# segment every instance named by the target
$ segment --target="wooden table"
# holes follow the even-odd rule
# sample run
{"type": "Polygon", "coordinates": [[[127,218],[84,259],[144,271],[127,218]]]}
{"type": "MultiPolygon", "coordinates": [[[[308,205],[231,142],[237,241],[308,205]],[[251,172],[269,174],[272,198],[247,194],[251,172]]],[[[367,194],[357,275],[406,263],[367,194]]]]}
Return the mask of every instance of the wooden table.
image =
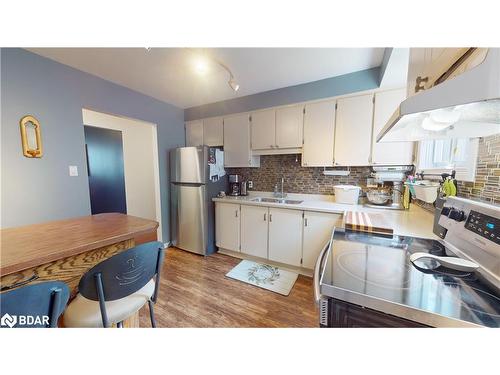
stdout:
{"type": "MultiPolygon", "coordinates": [[[[104,213],[90,216],[13,228],[4,229],[0,231],[1,238],[0,257],[0,283],[1,291],[14,289],[28,284],[51,280],[58,280],[67,283],[71,292],[71,299],[77,293],[79,280],[86,271],[101,261],[132,247],[140,243],[156,240],[157,222],[119,213],[104,213]]],[[[138,326],[138,314],[127,321],[126,326],[138,326]]]]}

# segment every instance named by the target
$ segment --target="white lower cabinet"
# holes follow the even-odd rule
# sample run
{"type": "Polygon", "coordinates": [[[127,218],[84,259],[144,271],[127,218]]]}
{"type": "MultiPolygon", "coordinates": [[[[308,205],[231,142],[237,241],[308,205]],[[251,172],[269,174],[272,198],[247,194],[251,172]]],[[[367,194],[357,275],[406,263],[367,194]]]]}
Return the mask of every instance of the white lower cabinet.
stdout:
{"type": "Polygon", "coordinates": [[[303,223],[302,211],[290,209],[269,208],[269,238],[268,257],[270,260],[300,267],[302,254],[302,221],[303,223]]]}
{"type": "Polygon", "coordinates": [[[334,225],[341,216],[340,214],[336,214],[313,212],[305,211],[304,214],[303,249],[302,262],[302,267],[309,269],[314,269],[315,264],[320,252],[328,242],[330,239],[334,225]]]}
{"type": "Polygon", "coordinates": [[[267,207],[258,206],[242,205],[241,208],[241,252],[250,255],[263,258],[268,258],[268,219],[269,215],[267,207]]]}
{"type": "Polygon", "coordinates": [[[217,202],[215,211],[216,217],[216,246],[233,251],[240,251],[240,205],[236,204],[217,202]]]}
{"type": "Polygon", "coordinates": [[[260,258],[267,259],[288,265],[312,270],[321,251],[329,240],[334,226],[342,214],[313,212],[282,208],[216,202],[216,245],[221,248],[260,258]]]}

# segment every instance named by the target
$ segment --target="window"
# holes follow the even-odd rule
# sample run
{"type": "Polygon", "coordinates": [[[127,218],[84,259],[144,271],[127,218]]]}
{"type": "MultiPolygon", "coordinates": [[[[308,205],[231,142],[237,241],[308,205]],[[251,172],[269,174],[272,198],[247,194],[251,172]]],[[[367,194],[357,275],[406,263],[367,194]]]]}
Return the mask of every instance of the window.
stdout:
{"type": "Polygon", "coordinates": [[[429,173],[438,173],[453,169],[456,171],[456,179],[463,181],[474,181],[476,167],[478,147],[478,139],[459,138],[461,139],[442,139],[422,141],[419,144],[418,170],[426,171],[429,173]]]}

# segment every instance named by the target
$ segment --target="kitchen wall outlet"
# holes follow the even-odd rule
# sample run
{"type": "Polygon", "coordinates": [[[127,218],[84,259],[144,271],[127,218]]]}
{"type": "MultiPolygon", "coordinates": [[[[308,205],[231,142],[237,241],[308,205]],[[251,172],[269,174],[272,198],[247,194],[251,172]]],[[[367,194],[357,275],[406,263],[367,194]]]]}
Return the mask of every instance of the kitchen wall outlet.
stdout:
{"type": "Polygon", "coordinates": [[[69,176],[75,177],[73,176],[78,176],[78,170],[77,166],[69,166],[69,176]]]}
{"type": "Polygon", "coordinates": [[[253,182],[254,181],[250,180],[248,182],[248,188],[251,189],[253,188],[253,182]]]}

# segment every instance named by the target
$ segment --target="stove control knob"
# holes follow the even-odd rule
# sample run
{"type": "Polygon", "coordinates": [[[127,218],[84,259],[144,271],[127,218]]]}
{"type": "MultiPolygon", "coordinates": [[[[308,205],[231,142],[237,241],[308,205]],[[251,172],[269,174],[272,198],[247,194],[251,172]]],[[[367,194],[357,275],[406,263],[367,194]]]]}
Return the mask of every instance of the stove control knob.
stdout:
{"type": "Polygon", "coordinates": [[[464,221],[466,216],[464,211],[452,208],[449,214],[449,217],[454,220],[458,222],[464,221]]]}
{"type": "Polygon", "coordinates": [[[450,212],[451,208],[449,207],[444,206],[442,209],[441,214],[441,215],[448,216],[450,212]]]}

